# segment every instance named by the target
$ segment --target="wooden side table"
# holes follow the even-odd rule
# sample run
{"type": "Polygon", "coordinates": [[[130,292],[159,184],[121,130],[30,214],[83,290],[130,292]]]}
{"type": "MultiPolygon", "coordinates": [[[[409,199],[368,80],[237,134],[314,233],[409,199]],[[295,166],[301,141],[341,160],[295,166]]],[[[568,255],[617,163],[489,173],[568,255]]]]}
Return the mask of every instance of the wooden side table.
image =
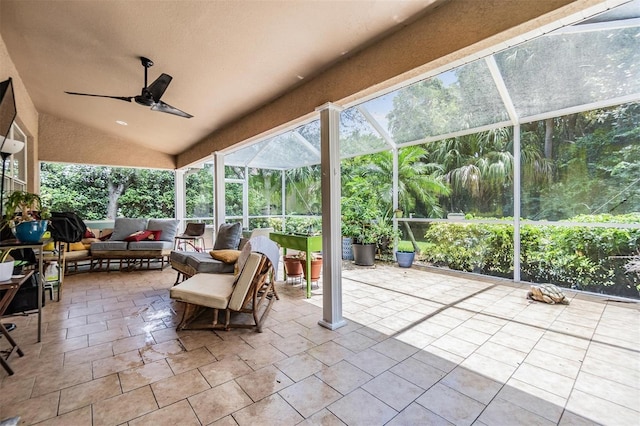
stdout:
{"type": "MultiPolygon", "coordinates": [[[[14,298],[21,285],[29,279],[33,275],[34,271],[29,271],[27,274],[19,278],[12,278],[11,280],[0,282],[0,291],[4,291],[4,293],[0,299],[0,317],[3,315],[7,308],[14,298]]],[[[13,375],[14,373],[8,361],[9,357],[15,353],[17,353],[21,358],[24,354],[23,352],[2,323],[0,321],[0,332],[8,341],[11,347],[6,356],[0,356],[0,365],[6,370],[9,375],[13,375]]]]}

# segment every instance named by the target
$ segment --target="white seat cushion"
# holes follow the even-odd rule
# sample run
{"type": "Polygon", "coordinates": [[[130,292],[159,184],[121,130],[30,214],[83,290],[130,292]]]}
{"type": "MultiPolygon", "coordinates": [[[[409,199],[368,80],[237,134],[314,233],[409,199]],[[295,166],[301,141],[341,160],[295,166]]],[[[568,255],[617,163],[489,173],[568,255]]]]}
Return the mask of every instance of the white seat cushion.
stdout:
{"type": "Polygon", "coordinates": [[[227,309],[238,310],[241,308],[245,298],[250,288],[261,261],[262,255],[255,253],[250,253],[249,257],[235,284],[236,276],[227,274],[216,274],[200,273],[195,275],[170,289],[170,297],[176,300],[197,305],[220,309],[227,309]]]}
{"type": "Polygon", "coordinates": [[[214,274],[200,273],[171,288],[170,293],[170,298],[180,301],[197,305],[220,309],[226,309],[234,289],[235,276],[230,274],[214,274]]]}

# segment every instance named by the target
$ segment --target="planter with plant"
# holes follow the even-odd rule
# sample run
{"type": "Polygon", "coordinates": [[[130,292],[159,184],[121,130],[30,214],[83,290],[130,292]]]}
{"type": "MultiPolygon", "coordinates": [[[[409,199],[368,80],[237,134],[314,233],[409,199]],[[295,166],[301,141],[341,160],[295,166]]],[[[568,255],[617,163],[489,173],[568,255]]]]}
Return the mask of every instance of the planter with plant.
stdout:
{"type": "MultiPolygon", "coordinates": [[[[321,256],[315,253],[310,253],[310,259],[311,263],[310,268],[310,281],[317,282],[320,278],[323,261],[321,256]]],[[[305,279],[306,279],[307,273],[306,252],[301,251],[298,255],[302,268],[305,279]]]]}
{"type": "Polygon", "coordinates": [[[399,267],[410,268],[412,265],[415,257],[415,253],[413,250],[407,251],[400,251],[400,250],[396,252],[396,258],[399,267]]]}
{"type": "Polygon", "coordinates": [[[42,207],[42,202],[38,194],[22,191],[13,191],[7,198],[5,205],[6,212],[4,218],[3,228],[8,225],[16,237],[20,242],[27,243],[36,243],[40,241],[47,227],[49,212],[42,207]]]}
{"type": "Polygon", "coordinates": [[[355,264],[362,266],[373,266],[375,259],[375,254],[377,249],[378,235],[375,219],[382,215],[377,205],[377,200],[374,196],[355,195],[342,200],[342,226],[343,236],[353,238],[353,252],[355,264]],[[350,235],[343,235],[346,233],[350,235]]]}
{"type": "Polygon", "coordinates": [[[285,255],[284,258],[284,266],[287,279],[292,278],[299,278],[303,276],[303,269],[301,261],[298,255],[285,255]]]}

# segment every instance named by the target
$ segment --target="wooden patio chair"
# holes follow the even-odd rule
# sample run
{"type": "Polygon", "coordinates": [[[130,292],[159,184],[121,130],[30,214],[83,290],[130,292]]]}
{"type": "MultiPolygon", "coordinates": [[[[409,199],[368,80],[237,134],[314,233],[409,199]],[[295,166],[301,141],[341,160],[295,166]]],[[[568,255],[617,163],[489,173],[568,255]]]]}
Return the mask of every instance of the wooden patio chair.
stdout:
{"type": "MultiPolygon", "coordinates": [[[[230,274],[213,274],[203,273],[197,274],[170,289],[170,298],[185,303],[182,320],[177,327],[178,331],[188,329],[207,329],[254,328],[260,332],[274,301],[278,298],[274,286],[274,282],[267,279],[272,268],[271,263],[267,257],[259,253],[251,252],[238,277],[230,274]],[[209,323],[193,323],[209,308],[213,308],[213,320],[209,323]],[[231,322],[231,313],[251,315],[253,322],[231,322]],[[224,323],[219,323],[219,317],[220,311],[224,311],[224,323]]],[[[246,315],[234,315],[234,319],[246,319],[246,315]]]]}

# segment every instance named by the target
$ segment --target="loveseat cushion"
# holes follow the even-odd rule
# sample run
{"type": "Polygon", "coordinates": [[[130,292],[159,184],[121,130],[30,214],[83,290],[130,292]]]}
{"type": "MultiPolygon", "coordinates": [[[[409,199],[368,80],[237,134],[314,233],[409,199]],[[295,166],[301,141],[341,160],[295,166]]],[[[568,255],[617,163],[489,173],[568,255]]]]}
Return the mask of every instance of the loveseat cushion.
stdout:
{"type": "Polygon", "coordinates": [[[143,218],[116,218],[112,235],[110,238],[111,241],[123,241],[130,235],[138,231],[145,230],[147,223],[147,219],[143,218]]]}
{"type": "Polygon", "coordinates": [[[238,249],[238,247],[242,233],[241,223],[237,222],[238,223],[224,223],[220,225],[216,238],[213,249],[215,250],[228,249],[238,249]]]}
{"type": "Polygon", "coordinates": [[[146,229],[152,231],[158,230],[162,231],[160,235],[160,241],[165,241],[173,243],[178,229],[179,224],[179,220],[173,219],[149,219],[147,224],[146,229]]]}
{"type": "Polygon", "coordinates": [[[127,249],[132,251],[153,250],[159,250],[157,251],[165,250],[169,250],[173,248],[173,243],[165,241],[137,241],[133,242],[129,242],[127,249]]]}
{"type": "Polygon", "coordinates": [[[126,250],[129,243],[125,241],[107,240],[109,241],[105,241],[95,242],[91,244],[91,252],[110,251],[117,251],[126,250]]]}
{"type": "Polygon", "coordinates": [[[219,273],[223,274],[228,273],[230,274],[234,272],[234,264],[227,264],[221,261],[211,258],[210,254],[190,251],[188,252],[172,251],[170,255],[170,261],[190,266],[198,272],[196,273],[219,273]]]}

